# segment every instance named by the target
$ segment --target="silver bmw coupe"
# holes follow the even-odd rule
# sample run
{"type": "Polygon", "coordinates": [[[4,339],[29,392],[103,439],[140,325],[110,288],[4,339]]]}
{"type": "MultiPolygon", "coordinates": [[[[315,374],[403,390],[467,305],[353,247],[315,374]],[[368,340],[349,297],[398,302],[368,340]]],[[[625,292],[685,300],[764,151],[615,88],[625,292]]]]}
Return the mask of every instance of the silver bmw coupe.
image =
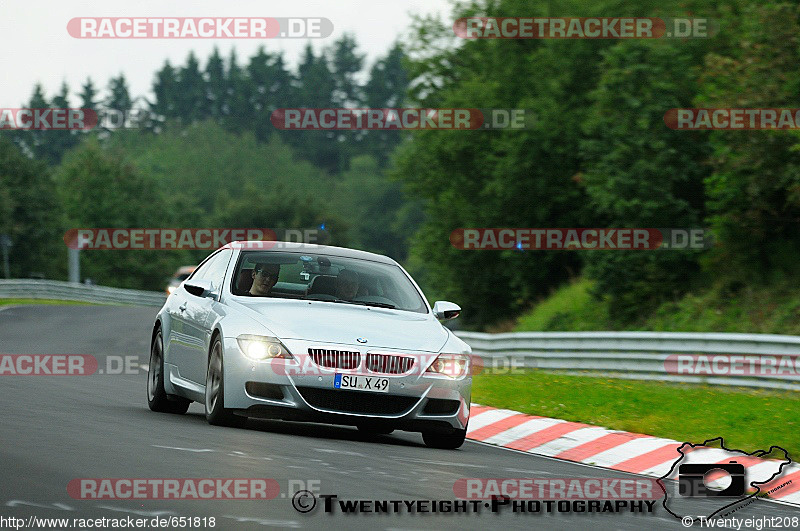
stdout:
{"type": "Polygon", "coordinates": [[[442,300],[430,307],[417,284],[397,262],[383,255],[336,247],[283,242],[234,242],[212,253],[169,297],[154,322],[147,388],[149,406],[152,411],[184,414],[193,400],[204,404],[207,421],[214,425],[242,426],[249,417],[352,425],[372,434],[387,434],[395,430],[420,432],[427,446],[452,449],[462,446],[469,418],[471,386],[470,347],[439,322],[459,316],[459,306],[442,300]]]}

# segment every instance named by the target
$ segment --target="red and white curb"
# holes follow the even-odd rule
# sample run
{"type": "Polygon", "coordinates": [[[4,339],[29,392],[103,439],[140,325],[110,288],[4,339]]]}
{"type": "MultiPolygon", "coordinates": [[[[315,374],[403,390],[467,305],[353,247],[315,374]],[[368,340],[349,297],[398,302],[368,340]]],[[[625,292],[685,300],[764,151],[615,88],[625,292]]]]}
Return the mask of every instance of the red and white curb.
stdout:
{"type": "MultiPolygon", "coordinates": [[[[678,441],[622,431],[609,430],[601,427],[551,418],[528,415],[514,411],[472,404],[467,437],[472,440],[533,454],[653,477],[663,477],[680,456],[678,450],[684,443],[678,441]]],[[[761,487],[762,493],[792,480],[769,495],[771,499],[800,506],[800,465],[793,463],[784,467],[781,476],[761,487]]],[[[703,454],[703,461],[713,458],[715,463],[726,463],[733,458],[746,467],[748,476],[775,466],[778,461],[747,457],[717,449],[706,448],[703,454]]],[[[670,478],[677,479],[677,468],[670,478]]],[[[703,441],[692,441],[696,444],[703,441]]]]}

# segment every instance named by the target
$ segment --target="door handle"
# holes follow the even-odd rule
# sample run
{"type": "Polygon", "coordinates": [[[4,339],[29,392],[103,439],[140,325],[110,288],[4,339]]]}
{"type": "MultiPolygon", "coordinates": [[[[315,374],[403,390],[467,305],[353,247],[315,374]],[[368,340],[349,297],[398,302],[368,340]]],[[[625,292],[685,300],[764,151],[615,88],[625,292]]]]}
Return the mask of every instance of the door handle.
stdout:
{"type": "Polygon", "coordinates": [[[187,303],[183,303],[180,307],[179,305],[179,310],[182,312],[186,310],[187,306],[187,303]]]}

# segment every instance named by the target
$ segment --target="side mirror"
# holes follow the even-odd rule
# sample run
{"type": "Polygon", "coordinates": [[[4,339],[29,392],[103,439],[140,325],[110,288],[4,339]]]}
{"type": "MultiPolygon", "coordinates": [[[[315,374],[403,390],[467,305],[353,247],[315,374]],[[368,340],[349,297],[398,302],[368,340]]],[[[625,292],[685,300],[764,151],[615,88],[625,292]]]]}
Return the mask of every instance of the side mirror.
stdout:
{"type": "Polygon", "coordinates": [[[434,316],[439,320],[448,320],[453,319],[459,316],[461,312],[461,308],[456,304],[446,301],[437,301],[433,307],[434,316]]]}
{"type": "Polygon", "coordinates": [[[186,291],[191,294],[198,297],[209,297],[216,300],[217,294],[214,290],[213,284],[210,280],[202,279],[195,280],[188,280],[184,282],[183,286],[186,291]]]}

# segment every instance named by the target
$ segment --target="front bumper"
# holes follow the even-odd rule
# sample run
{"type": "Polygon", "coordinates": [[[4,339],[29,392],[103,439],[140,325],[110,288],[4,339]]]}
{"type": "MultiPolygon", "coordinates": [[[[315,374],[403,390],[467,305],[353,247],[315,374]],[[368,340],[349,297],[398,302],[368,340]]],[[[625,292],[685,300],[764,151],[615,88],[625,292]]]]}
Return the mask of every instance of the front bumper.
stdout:
{"type": "Polygon", "coordinates": [[[243,416],[350,425],[369,425],[411,431],[450,431],[467,427],[471,394],[471,375],[455,379],[423,372],[437,355],[392,349],[378,349],[383,353],[390,353],[414,357],[416,362],[410,372],[398,375],[369,372],[365,367],[366,353],[373,350],[358,346],[322,344],[299,340],[283,340],[284,344],[293,355],[294,360],[276,359],[265,361],[253,361],[242,354],[235,338],[224,338],[225,390],[224,405],[243,416]],[[362,354],[359,367],[352,370],[325,368],[315,364],[308,353],[308,348],[324,348],[357,351],[362,354]],[[334,389],[334,378],[337,373],[386,378],[390,381],[388,393],[334,389]]]}

